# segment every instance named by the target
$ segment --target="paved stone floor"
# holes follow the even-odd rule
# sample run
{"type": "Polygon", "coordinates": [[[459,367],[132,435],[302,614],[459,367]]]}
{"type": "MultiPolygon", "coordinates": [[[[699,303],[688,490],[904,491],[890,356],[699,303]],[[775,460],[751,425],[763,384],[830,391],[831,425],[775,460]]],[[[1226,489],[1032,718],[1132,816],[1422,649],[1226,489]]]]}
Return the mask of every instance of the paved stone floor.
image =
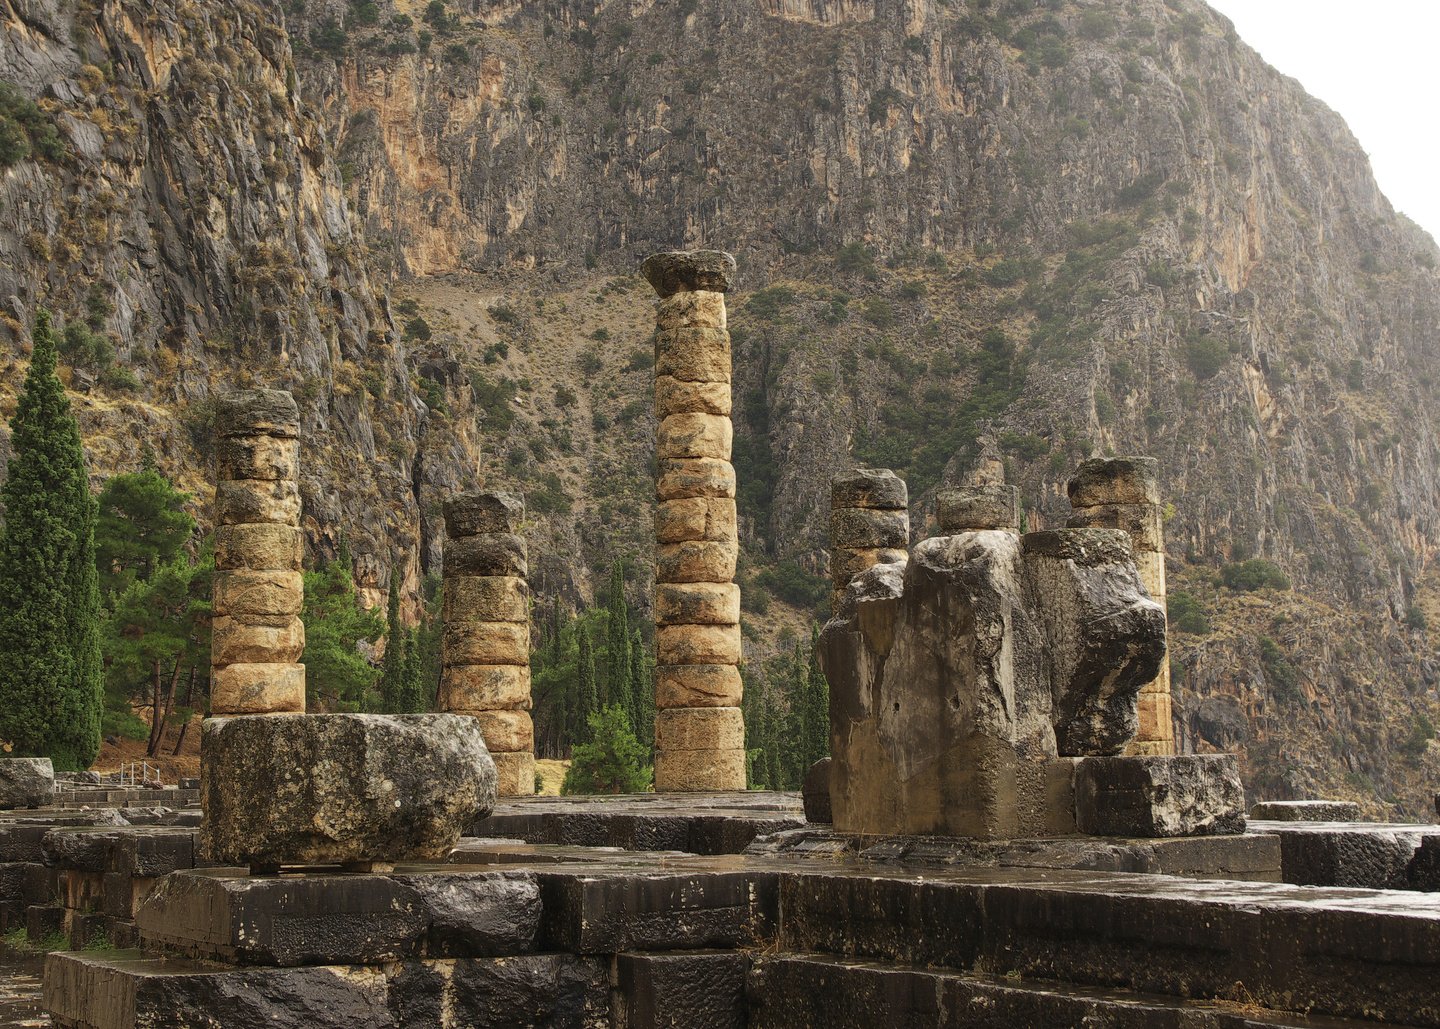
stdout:
{"type": "Polygon", "coordinates": [[[19,1029],[23,1027],[46,1027],[52,1024],[41,1008],[41,966],[39,962],[18,962],[13,958],[0,958],[0,1026],[4,1029],[19,1029]]]}

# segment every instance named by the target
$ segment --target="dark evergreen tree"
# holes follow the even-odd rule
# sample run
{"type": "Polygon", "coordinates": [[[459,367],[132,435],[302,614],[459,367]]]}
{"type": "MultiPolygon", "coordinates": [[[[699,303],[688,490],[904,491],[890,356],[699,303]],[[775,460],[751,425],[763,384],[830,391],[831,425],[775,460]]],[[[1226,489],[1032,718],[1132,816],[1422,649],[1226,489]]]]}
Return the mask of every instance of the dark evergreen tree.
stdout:
{"type": "Polygon", "coordinates": [[[631,640],[631,693],[636,710],[634,725],[636,737],[648,753],[653,752],[654,740],[655,706],[653,658],[645,644],[641,632],[636,629],[631,640]]]}
{"type": "Polygon", "coordinates": [[[153,468],[114,476],[105,483],[98,498],[98,515],[95,529],[96,561],[102,592],[107,596],[118,594],[132,581],[150,579],[156,569],[177,559],[195,532],[195,520],[183,509],[189,495],[175,489],[169,480],[153,468]]]}
{"type": "Polygon", "coordinates": [[[407,657],[406,634],[400,619],[400,584],[398,564],[392,556],[387,603],[386,632],[386,647],[382,665],[379,686],[381,711],[388,713],[399,713],[405,711],[407,699],[406,661],[407,657]]]}
{"type": "Polygon", "coordinates": [[[40,312],[35,328],[31,363],[11,426],[12,455],[0,498],[6,518],[0,542],[0,732],[14,755],[48,756],[62,769],[87,768],[99,749],[103,683],[99,641],[99,595],[94,536],[96,504],[89,491],[82,446],[65,390],[55,371],[56,341],[47,313],[40,312]]]}
{"type": "Polygon", "coordinates": [[[631,678],[630,636],[628,621],[628,609],[624,592],[623,562],[617,560],[612,568],[606,606],[608,616],[606,646],[607,693],[604,703],[620,706],[633,726],[637,716],[631,678]]]}
{"type": "Polygon", "coordinates": [[[819,626],[812,626],[810,658],[808,664],[803,708],[804,770],[808,770],[813,763],[829,754],[829,695],[828,682],[819,663],[819,626]]]}
{"type": "Polygon", "coordinates": [[[591,717],[600,711],[600,707],[592,642],[588,626],[583,623],[579,626],[577,681],[578,704],[576,724],[572,727],[576,733],[571,743],[580,741],[582,735],[588,732],[592,724],[591,717]]]}
{"type": "Polygon", "coordinates": [[[312,711],[350,711],[374,709],[373,691],[377,678],[377,671],[360,649],[361,644],[373,644],[384,632],[384,623],[378,614],[363,607],[356,593],[348,553],[342,539],[340,555],[319,570],[305,573],[303,619],[306,630],[306,645],[301,661],[306,665],[307,705],[312,711]]]}
{"type": "Polygon", "coordinates": [[[590,742],[578,744],[574,747],[571,764],[561,788],[562,794],[613,794],[646,792],[651,786],[652,769],[646,762],[645,750],[635,738],[624,712],[616,705],[611,705],[590,716],[588,723],[590,742]]]}
{"type": "Polygon", "coordinates": [[[420,633],[418,629],[404,630],[405,642],[400,709],[401,713],[422,713],[430,710],[430,699],[424,686],[423,673],[423,658],[420,651],[420,633]]]}

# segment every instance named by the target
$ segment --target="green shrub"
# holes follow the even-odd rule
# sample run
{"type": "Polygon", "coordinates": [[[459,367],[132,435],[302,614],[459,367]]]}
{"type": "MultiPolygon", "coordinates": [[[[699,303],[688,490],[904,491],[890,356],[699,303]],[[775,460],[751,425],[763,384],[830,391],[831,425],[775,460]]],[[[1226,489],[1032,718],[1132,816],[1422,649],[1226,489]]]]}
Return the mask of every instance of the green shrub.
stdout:
{"type": "Polygon", "coordinates": [[[880,328],[887,328],[893,325],[895,321],[895,316],[893,307],[888,300],[881,297],[871,297],[864,302],[864,316],[867,321],[880,328]]]}
{"type": "Polygon", "coordinates": [[[1225,565],[1221,573],[1222,581],[1227,588],[1243,592],[1251,592],[1262,589],[1288,590],[1292,587],[1290,581],[1281,568],[1269,560],[1258,558],[1254,558],[1225,565]]]}
{"type": "Polygon", "coordinates": [[[1299,673],[1281,647],[1270,637],[1260,637],[1259,642],[1261,664],[1267,680],[1276,698],[1283,701],[1299,701],[1303,696],[1299,687],[1299,673]]]}
{"type": "Polygon", "coordinates": [[[405,340],[423,342],[432,339],[432,330],[428,322],[421,315],[408,320],[404,326],[403,335],[405,340]]]}
{"type": "Polygon", "coordinates": [[[778,318],[783,308],[793,303],[797,298],[794,290],[785,286],[776,286],[753,293],[745,306],[746,312],[764,320],[773,321],[778,318]]]}
{"type": "Polygon", "coordinates": [[[1230,357],[1229,349],[1223,341],[1210,336],[1201,336],[1190,340],[1186,344],[1185,356],[1187,365],[1197,379],[1203,381],[1214,377],[1230,357]]]}
{"type": "Polygon", "coordinates": [[[1212,626],[1207,614],[1198,600],[1188,592],[1177,590],[1170,593],[1167,604],[1169,624],[1172,628],[1188,634],[1201,636],[1211,634],[1212,626]]]}
{"type": "Polygon", "coordinates": [[[876,273],[874,255],[863,242],[852,242],[841,247],[837,252],[835,262],[837,270],[847,273],[859,273],[872,278],[876,273]]]}

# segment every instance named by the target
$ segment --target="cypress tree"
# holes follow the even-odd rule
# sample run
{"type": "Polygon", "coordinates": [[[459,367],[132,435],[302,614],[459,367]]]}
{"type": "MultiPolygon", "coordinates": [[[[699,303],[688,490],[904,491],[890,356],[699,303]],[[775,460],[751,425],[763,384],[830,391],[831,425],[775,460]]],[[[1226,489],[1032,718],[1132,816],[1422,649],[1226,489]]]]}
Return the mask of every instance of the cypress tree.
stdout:
{"type": "Polygon", "coordinates": [[[572,725],[572,745],[586,740],[590,731],[590,716],[599,712],[600,707],[592,642],[588,625],[582,621],[578,627],[577,705],[576,720],[572,725]]]}
{"type": "Polygon", "coordinates": [[[0,497],[6,517],[0,537],[0,738],[9,742],[14,756],[48,756],[62,769],[87,768],[99,750],[103,684],[99,632],[99,597],[94,538],[96,503],[90,493],[80,437],[63,385],[56,374],[56,341],[47,312],[38,314],[31,363],[11,426],[13,453],[0,497]]]}
{"type": "Polygon", "coordinates": [[[636,722],[637,714],[631,679],[630,635],[628,625],[628,610],[624,593],[623,562],[617,560],[612,568],[608,597],[607,648],[608,697],[605,703],[617,705],[624,711],[633,726],[636,722]]]}
{"type": "Polygon", "coordinates": [[[828,682],[819,664],[819,627],[812,625],[811,653],[808,668],[805,701],[805,722],[803,730],[805,743],[805,771],[816,761],[828,755],[830,747],[829,730],[829,701],[828,682]]]}
{"type": "Polygon", "coordinates": [[[645,646],[641,632],[637,629],[632,635],[630,660],[631,678],[631,693],[636,710],[634,728],[637,739],[648,753],[653,750],[654,742],[655,703],[652,659],[645,646]]]}
{"type": "Polygon", "coordinates": [[[424,685],[422,667],[424,662],[421,650],[420,633],[418,629],[404,630],[405,640],[405,650],[403,663],[400,713],[422,713],[429,710],[429,698],[424,685]]]}
{"type": "Polygon", "coordinates": [[[383,660],[380,684],[381,710],[386,713],[400,713],[406,710],[406,650],[406,635],[400,620],[399,573],[398,566],[392,556],[387,603],[386,648],[383,660]]]}

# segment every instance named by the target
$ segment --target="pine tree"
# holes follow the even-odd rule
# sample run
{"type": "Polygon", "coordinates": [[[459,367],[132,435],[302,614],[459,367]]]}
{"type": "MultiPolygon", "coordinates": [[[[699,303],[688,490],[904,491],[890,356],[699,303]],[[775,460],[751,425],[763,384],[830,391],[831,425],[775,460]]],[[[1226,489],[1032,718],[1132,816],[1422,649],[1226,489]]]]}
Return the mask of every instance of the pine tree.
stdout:
{"type": "Polygon", "coordinates": [[[41,312],[36,322],[31,363],[11,426],[12,455],[0,498],[6,518],[0,538],[0,698],[0,739],[10,742],[12,755],[50,756],[59,769],[87,768],[99,749],[103,681],[99,641],[99,596],[94,537],[96,506],[89,489],[80,437],[64,388],[55,372],[56,342],[48,314],[41,312]]]}
{"type": "Polygon", "coordinates": [[[369,709],[377,677],[375,669],[360,650],[359,643],[373,643],[383,634],[384,624],[378,614],[361,606],[355,588],[347,550],[342,541],[340,555],[317,571],[305,573],[303,619],[306,630],[306,645],[301,661],[306,665],[307,705],[313,711],[349,711],[369,709]]]}
{"type": "Polygon", "coordinates": [[[386,636],[386,648],[383,660],[380,681],[380,709],[386,713],[399,713],[406,710],[406,635],[400,620],[400,584],[398,564],[392,556],[387,603],[386,636]]]}
{"type": "Polygon", "coordinates": [[[189,495],[177,490],[170,481],[152,467],[138,472],[118,474],[107,481],[100,491],[95,532],[96,562],[102,591],[107,597],[120,594],[131,582],[148,580],[158,568],[177,559],[195,531],[195,520],[183,509],[189,495]]]}
{"type": "Polygon", "coordinates": [[[635,738],[624,712],[616,705],[610,705],[588,719],[590,742],[576,745],[573,751],[572,761],[561,788],[561,794],[613,794],[646,792],[651,785],[652,769],[645,763],[645,751],[635,738]]]}
{"type": "Polygon", "coordinates": [[[430,699],[425,688],[422,676],[423,659],[420,649],[420,634],[418,629],[405,630],[405,655],[403,665],[401,700],[400,709],[401,713],[422,713],[429,710],[430,699]]]}
{"type": "Polygon", "coordinates": [[[587,734],[592,724],[591,717],[599,712],[600,708],[592,643],[588,626],[582,623],[579,627],[577,681],[577,718],[572,727],[572,740],[577,741],[587,734]]]}

